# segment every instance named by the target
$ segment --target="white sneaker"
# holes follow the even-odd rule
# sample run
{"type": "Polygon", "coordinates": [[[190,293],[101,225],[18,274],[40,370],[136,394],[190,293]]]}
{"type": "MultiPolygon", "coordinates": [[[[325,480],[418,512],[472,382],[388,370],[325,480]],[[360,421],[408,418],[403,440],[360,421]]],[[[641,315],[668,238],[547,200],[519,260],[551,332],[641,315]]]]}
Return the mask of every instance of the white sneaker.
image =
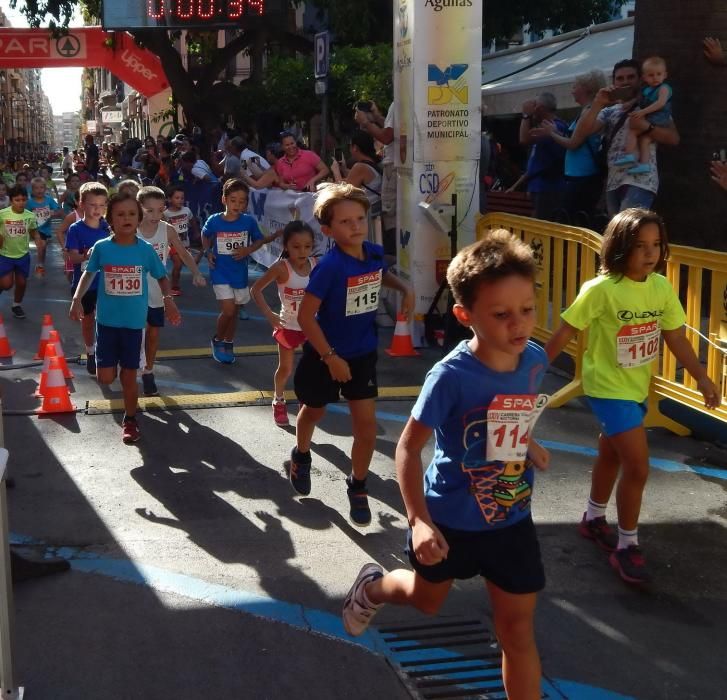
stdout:
{"type": "Polygon", "coordinates": [[[352,636],[360,636],[367,628],[373,617],[383,604],[375,605],[369,602],[365,594],[365,586],[369,583],[383,577],[383,568],[375,563],[368,563],[362,567],[345,599],[342,612],[343,625],[347,633],[352,636]]]}

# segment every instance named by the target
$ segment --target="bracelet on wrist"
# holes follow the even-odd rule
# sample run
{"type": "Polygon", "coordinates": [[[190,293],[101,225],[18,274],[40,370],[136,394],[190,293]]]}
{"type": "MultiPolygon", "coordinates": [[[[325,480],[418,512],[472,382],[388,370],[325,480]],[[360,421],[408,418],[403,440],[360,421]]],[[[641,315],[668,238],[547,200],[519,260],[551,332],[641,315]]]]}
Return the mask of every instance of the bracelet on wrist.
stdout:
{"type": "Polygon", "coordinates": [[[325,362],[328,359],[335,356],[337,354],[335,349],[331,347],[327,352],[321,355],[321,361],[325,362]]]}

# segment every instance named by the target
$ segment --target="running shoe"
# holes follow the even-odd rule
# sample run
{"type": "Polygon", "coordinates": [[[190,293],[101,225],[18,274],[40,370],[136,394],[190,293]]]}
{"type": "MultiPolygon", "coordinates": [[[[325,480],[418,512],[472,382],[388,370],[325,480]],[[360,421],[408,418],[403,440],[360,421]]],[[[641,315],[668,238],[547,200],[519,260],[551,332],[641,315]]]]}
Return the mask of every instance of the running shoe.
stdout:
{"type": "Polygon", "coordinates": [[[586,513],[584,512],[582,520],[579,525],[579,531],[582,536],[593,541],[602,549],[609,552],[616,550],[618,542],[618,534],[607,524],[605,516],[595,518],[590,521],[586,520],[586,513]]]}
{"type": "Polygon", "coordinates": [[[26,315],[24,311],[20,305],[13,305],[11,308],[12,315],[17,319],[25,319],[26,315]]]}
{"type": "Polygon", "coordinates": [[[140,430],[137,421],[135,417],[126,417],[122,423],[122,439],[125,444],[129,444],[137,442],[140,438],[140,430]]]}
{"type": "Polygon", "coordinates": [[[366,585],[383,577],[383,570],[377,563],[368,563],[362,567],[345,599],[342,612],[343,625],[347,633],[352,636],[360,636],[368,627],[373,617],[384,604],[373,605],[367,598],[365,594],[366,585]]]}
{"type": "Polygon", "coordinates": [[[95,376],[96,374],[96,358],[94,353],[90,353],[87,355],[86,366],[87,371],[90,375],[95,376]]]}
{"type": "Polygon", "coordinates": [[[618,549],[611,553],[609,561],[612,566],[619,574],[624,581],[633,584],[646,584],[650,582],[651,578],[646,567],[645,559],[642,551],[638,545],[632,545],[623,549],[618,549]]]}
{"type": "Polygon", "coordinates": [[[174,297],[178,297],[182,295],[181,289],[177,287],[173,287],[170,292],[171,296],[174,297]]]}
{"type": "Polygon", "coordinates": [[[239,314],[238,316],[239,320],[243,320],[245,321],[250,319],[250,317],[246,310],[244,306],[240,306],[239,314]]]}
{"type": "Polygon", "coordinates": [[[638,162],[635,156],[631,154],[625,154],[614,161],[612,165],[619,166],[623,166],[636,164],[638,162]]]}
{"type": "Polygon", "coordinates": [[[212,357],[218,362],[224,364],[231,364],[234,360],[234,356],[230,356],[226,351],[224,341],[213,339],[211,341],[212,357]]]}
{"type": "Polygon", "coordinates": [[[34,271],[34,276],[39,279],[40,279],[44,278],[45,274],[45,269],[43,265],[36,265],[34,271]]]}
{"type": "Polygon", "coordinates": [[[145,396],[151,397],[152,396],[158,396],[159,394],[157,386],[155,382],[155,378],[153,373],[142,373],[141,378],[142,376],[143,391],[145,396]]]}
{"type": "Polygon", "coordinates": [[[371,513],[368,502],[368,492],[366,488],[354,489],[351,485],[351,476],[346,478],[347,488],[347,493],[350,505],[350,511],[349,516],[351,521],[356,525],[362,527],[368,526],[371,522],[371,513]]]}
{"type": "Polygon", "coordinates": [[[228,363],[231,364],[235,363],[236,359],[234,351],[234,346],[233,342],[227,341],[223,341],[224,350],[228,357],[228,363]]]}
{"type": "Polygon", "coordinates": [[[286,402],[284,401],[273,401],[272,405],[274,421],[277,426],[289,426],[289,421],[286,402]]]}
{"type": "Polygon", "coordinates": [[[311,458],[309,452],[307,459],[303,459],[295,446],[291,452],[291,460],[285,463],[286,469],[288,473],[289,480],[293,488],[299,495],[306,496],[310,494],[311,490],[311,480],[310,476],[311,464],[311,458]]]}

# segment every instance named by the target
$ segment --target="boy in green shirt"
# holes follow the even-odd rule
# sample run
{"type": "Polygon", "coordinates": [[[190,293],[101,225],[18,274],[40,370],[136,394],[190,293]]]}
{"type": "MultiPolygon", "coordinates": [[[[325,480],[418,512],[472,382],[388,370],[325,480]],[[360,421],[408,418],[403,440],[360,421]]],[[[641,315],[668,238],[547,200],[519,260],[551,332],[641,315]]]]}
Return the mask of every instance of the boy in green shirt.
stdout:
{"type": "Polygon", "coordinates": [[[14,287],[14,301],[11,308],[14,318],[24,319],[26,316],[20,304],[23,299],[30,270],[29,242],[31,234],[37,246],[39,239],[35,214],[25,209],[28,198],[24,185],[16,185],[8,189],[10,206],[0,211],[0,292],[14,287]]]}

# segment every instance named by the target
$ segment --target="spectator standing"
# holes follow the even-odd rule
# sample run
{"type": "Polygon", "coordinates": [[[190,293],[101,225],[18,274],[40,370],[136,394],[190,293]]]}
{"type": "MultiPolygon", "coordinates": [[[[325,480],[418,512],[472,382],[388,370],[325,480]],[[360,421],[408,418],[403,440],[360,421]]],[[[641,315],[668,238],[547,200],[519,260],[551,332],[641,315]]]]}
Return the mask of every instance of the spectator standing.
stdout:
{"type": "Polygon", "coordinates": [[[362,131],[358,131],[351,136],[350,151],[351,157],[354,163],[349,170],[344,160],[339,161],[333,158],[331,169],[336,183],[344,182],[363,189],[371,205],[369,211],[372,216],[378,216],[381,212],[381,200],[382,174],[372,136],[362,131]]]}
{"type": "Polygon", "coordinates": [[[354,113],[354,119],[361,129],[384,146],[381,164],[382,170],[381,202],[382,214],[383,241],[385,252],[389,255],[396,255],[396,224],[397,184],[395,166],[395,149],[394,145],[395,133],[394,127],[395,111],[395,103],[391,103],[384,119],[381,114],[375,102],[371,102],[371,111],[365,111],[357,109],[354,113]]]}
{"type": "Polygon", "coordinates": [[[546,122],[552,122],[558,134],[565,134],[568,126],[556,116],[557,102],[553,93],[544,92],[537,96],[535,100],[528,100],[523,104],[520,126],[520,144],[532,146],[526,169],[527,190],[533,199],[535,218],[554,221],[562,214],[563,196],[565,188],[564,166],[565,152],[564,147],[535,127],[546,122]]]}
{"type": "Polygon", "coordinates": [[[566,134],[561,134],[556,123],[552,121],[545,121],[541,126],[544,133],[566,149],[564,171],[566,180],[564,205],[568,224],[592,227],[596,208],[603,191],[603,179],[599,160],[600,134],[592,134],[577,146],[572,136],[582,116],[590,109],[592,101],[599,90],[605,87],[606,79],[602,71],[595,70],[581,75],[576,78],[571,91],[573,98],[581,107],[579,115],[569,126],[566,134]]]}
{"type": "Polygon", "coordinates": [[[651,125],[644,117],[629,117],[630,113],[636,108],[640,90],[640,67],[638,61],[627,59],[615,64],[612,76],[614,87],[599,90],[592,102],[590,109],[581,116],[572,138],[575,146],[579,146],[592,134],[601,133],[606,142],[608,169],[606,188],[606,201],[608,213],[610,217],[623,210],[635,207],[651,209],[658,189],[659,181],[656,158],[656,143],[664,145],[678,145],[680,138],[673,121],[666,126],[651,125]],[[651,138],[649,172],[633,174],[617,166],[616,161],[624,154],[628,128],[623,127],[633,126],[642,136],[648,131],[651,138]]]}
{"type": "Polygon", "coordinates": [[[86,170],[89,174],[89,179],[96,179],[99,171],[100,163],[99,150],[94,141],[93,134],[86,134],[84,146],[85,156],[85,164],[86,170]]]}
{"type": "Polygon", "coordinates": [[[258,179],[246,177],[245,181],[254,188],[262,188],[271,186],[275,184],[282,189],[315,192],[317,184],[329,175],[330,171],[317,154],[311,151],[301,149],[296,142],[294,136],[286,132],[282,132],[281,139],[282,157],[277,160],[273,168],[267,171],[258,179]]]}

